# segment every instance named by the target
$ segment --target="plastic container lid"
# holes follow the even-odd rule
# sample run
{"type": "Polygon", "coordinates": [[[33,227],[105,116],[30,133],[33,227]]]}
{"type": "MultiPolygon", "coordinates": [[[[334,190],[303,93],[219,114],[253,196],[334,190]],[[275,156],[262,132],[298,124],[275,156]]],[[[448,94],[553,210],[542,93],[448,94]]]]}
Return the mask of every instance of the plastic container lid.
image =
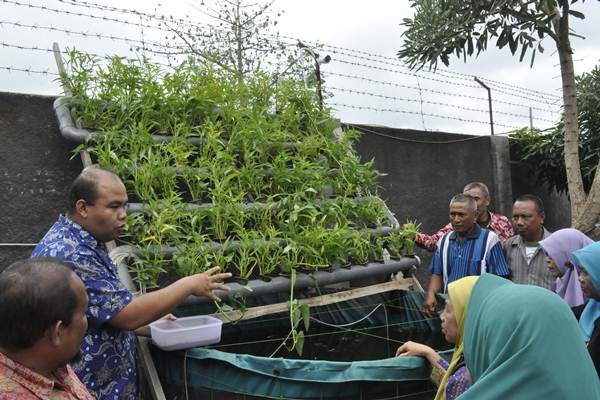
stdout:
{"type": "Polygon", "coordinates": [[[175,321],[167,320],[159,320],[150,324],[151,336],[155,345],[164,350],[177,350],[207,345],[220,342],[221,337],[222,321],[214,317],[203,315],[198,316],[186,317],[179,318],[175,321]]]}

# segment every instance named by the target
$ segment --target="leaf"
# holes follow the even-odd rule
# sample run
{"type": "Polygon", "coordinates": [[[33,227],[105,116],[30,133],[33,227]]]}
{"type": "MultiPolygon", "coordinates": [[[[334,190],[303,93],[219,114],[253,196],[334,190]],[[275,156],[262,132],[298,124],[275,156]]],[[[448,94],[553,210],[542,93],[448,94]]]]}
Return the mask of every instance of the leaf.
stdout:
{"type": "Polygon", "coordinates": [[[296,351],[299,356],[302,356],[304,344],[304,339],[305,339],[303,330],[297,333],[295,340],[295,347],[296,351]]]}
{"type": "Polygon", "coordinates": [[[524,44],[523,43],[521,52],[520,54],[519,61],[522,62],[522,59],[523,61],[525,55],[528,48],[528,46],[524,44]]]}
{"type": "Polygon", "coordinates": [[[517,50],[518,46],[518,42],[517,41],[513,36],[509,34],[508,39],[509,47],[512,54],[514,55],[517,50]]]}
{"type": "Polygon", "coordinates": [[[585,19],[585,15],[582,13],[581,12],[570,9],[568,10],[569,14],[570,14],[576,18],[583,19],[585,19]]]}
{"type": "Polygon", "coordinates": [[[304,326],[305,330],[309,330],[310,322],[310,310],[308,305],[306,304],[301,304],[300,306],[300,310],[302,314],[304,326]]]}

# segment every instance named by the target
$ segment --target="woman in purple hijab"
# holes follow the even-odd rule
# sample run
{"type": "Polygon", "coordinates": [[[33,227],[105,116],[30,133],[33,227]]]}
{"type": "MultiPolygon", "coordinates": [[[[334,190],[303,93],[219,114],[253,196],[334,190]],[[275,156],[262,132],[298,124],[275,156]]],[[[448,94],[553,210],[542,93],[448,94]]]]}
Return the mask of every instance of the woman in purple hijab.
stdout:
{"type": "Polygon", "coordinates": [[[569,228],[556,231],[539,243],[546,255],[546,264],[553,274],[557,276],[557,280],[552,286],[552,290],[559,295],[568,303],[570,307],[575,307],[584,303],[585,299],[578,280],[579,277],[578,270],[573,261],[571,253],[584,247],[594,242],[588,237],[576,229],[569,228]]]}

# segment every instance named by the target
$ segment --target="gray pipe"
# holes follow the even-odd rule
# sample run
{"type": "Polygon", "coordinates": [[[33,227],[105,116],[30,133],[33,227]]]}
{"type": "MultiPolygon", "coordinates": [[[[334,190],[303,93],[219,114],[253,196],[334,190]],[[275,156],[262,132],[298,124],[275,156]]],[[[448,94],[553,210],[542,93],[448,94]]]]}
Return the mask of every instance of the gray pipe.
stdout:
{"type": "MultiPolygon", "coordinates": [[[[399,260],[391,260],[384,263],[370,263],[365,266],[356,265],[349,268],[339,268],[330,272],[326,271],[316,271],[310,274],[302,273],[297,272],[294,289],[298,290],[310,287],[322,287],[331,284],[370,277],[374,275],[387,275],[401,271],[406,271],[418,266],[418,262],[416,258],[409,258],[405,257],[399,260]]],[[[253,296],[259,296],[274,293],[290,291],[291,280],[286,277],[278,276],[267,282],[259,279],[249,281],[247,285],[243,286],[237,283],[230,283],[226,284],[230,290],[229,292],[219,291],[214,292],[218,297],[223,299],[238,294],[242,294],[248,297],[253,296]]],[[[210,300],[205,297],[189,296],[182,303],[182,305],[188,305],[209,302],[210,300]]]]}
{"type": "Polygon", "coordinates": [[[53,105],[58,122],[61,134],[65,139],[79,143],[85,143],[94,132],[76,127],[71,115],[70,110],[68,107],[68,102],[72,99],[69,97],[59,97],[54,101],[53,105]]]}
{"type": "MultiPolygon", "coordinates": [[[[406,271],[419,266],[420,262],[418,258],[403,257],[399,260],[390,260],[383,263],[370,263],[365,266],[355,265],[348,268],[340,268],[329,271],[316,271],[309,274],[297,272],[294,289],[298,290],[310,287],[320,287],[336,283],[365,278],[375,275],[386,275],[402,271],[406,271]]],[[[290,291],[291,280],[287,277],[277,276],[268,281],[258,279],[250,280],[245,286],[235,282],[225,284],[231,290],[227,292],[218,290],[214,293],[220,298],[224,299],[237,294],[242,294],[246,296],[257,296],[274,293],[290,291]]],[[[117,265],[121,281],[133,292],[133,282],[127,268],[126,260],[128,256],[136,257],[131,246],[119,246],[110,253],[111,258],[118,260],[117,265]]],[[[211,300],[203,296],[188,296],[180,305],[200,304],[211,300]]]]}
{"type": "MultiPolygon", "coordinates": [[[[54,101],[53,105],[57,119],[59,123],[59,128],[62,136],[68,140],[80,143],[85,143],[91,136],[101,133],[99,132],[93,132],[86,129],[78,128],[72,118],[68,104],[72,97],[63,96],[58,98],[54,101]]],[[[194,145],[201,146],[206,142],[206,138],[191,136],[185,139],[194,145]]],[[[162,135],[154,134],[152,136],[155,141],[160,142],[167,142],[173,140],[173,136],[167,135],[162,135]]],[[[298,144],[286,142],[280,144],[286,149],[294,149],[298,144]]]]}

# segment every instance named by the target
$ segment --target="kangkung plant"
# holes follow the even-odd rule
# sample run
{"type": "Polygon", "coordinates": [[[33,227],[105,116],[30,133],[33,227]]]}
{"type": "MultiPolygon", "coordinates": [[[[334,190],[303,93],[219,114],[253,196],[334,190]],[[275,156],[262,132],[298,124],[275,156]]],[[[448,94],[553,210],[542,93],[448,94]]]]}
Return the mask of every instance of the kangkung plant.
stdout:
{"type": "MultiPolygon", "coordinates": [[[[77,150],[87,150],[100,166],[113,170],[122,178],[132,201],[145,203],[142,211],[129,217],[126,238],[129,243],[139,248],[142,258],[132,266],[136,279],[147,287],[155,287],[171,263],[179,275],[191,275],[217,265],[243,278],[280,271],[290,274],[294,281],[297,267],[315,271],[351,261],[365,263],[381,248],[380,239],[373,239],[366,229],[386,225],[382,202],[376,195],[378,173],[371,162],[362,163],[353,148],[361,133],[350,129],[341,132],[329,109],[318,104],[312,91],[301,80],[280,78],[273,86],[270,74],[260,70],[241,76],[219,67],[191,59],[174,68],[161,68],[142,57],[136,62],[114,56],[106,62],[73,50],[69,52],[66,71],[60,78],[65,88],[74,94],[69,104],[74,121],[97,133],[77,150]],[[155,255],[166,246],[177,247],[171,261],[155,255]]],[[[297,329],[302,320],[308,330],[308,309],[295,299],[292,283],[290,302],[293,347],[302,350],[303,333],[297,329]]]]}
{"type": "Polygon", "coordinates": [[[402,230],[404,254],[410,256],[414,255],[414,248],[417,234],[419,233],[420,224],[418,224],[413,220],[407,220],[407,222],[403,224],[401,228],[402,230]]]}

